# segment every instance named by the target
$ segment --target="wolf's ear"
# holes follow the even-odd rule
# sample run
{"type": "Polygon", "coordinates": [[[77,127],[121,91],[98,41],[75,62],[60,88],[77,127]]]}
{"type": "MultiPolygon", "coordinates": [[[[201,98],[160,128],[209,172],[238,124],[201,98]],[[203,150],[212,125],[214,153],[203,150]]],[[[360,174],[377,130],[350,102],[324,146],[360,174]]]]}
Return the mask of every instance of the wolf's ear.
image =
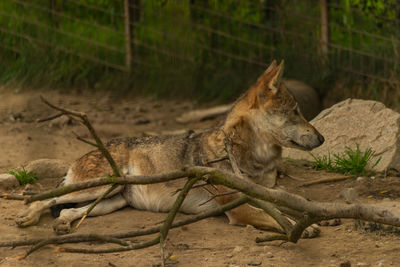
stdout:
{"type": "Polygon", "coordinates": [[[258,83],[263,81],[264,80],[265,80],[268,75],[269,74],[276,68],[277,64],[276,65],[276,60],[273,60],[271,64],[269,66],[264,72],[258,79],[257,81],[258,83]]]}
{"type": "Polygon", "coordinates": [[[279,89],[284,68],[284,60],[282,60],[278,67],[276,67],[274,71],[275,73],[268,85],[272,93],[275,94],[279,91],[279,89]]]}

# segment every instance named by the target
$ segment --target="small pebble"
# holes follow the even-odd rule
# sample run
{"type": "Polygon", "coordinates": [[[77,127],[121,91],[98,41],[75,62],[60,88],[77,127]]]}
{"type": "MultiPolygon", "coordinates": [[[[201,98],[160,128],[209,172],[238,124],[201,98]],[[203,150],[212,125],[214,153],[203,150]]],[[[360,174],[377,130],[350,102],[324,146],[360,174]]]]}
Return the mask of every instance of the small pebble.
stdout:
{"type": "Polygon", "coordinates": [[[273,258],[274,256],[271,252],[267,252],[266,255],[267,258],[273,258]]]}
{"type": "Polygon", "coordinates": [[[260,261],[252,261],[248,263],[248,266],[259,266],[263,263],[260,261]]]}
{"type": "Polygon", "coordinates": [[[235,253],[237,253],[243,250],[243,247],[239,246],[236,246],[233,250],[232,252],[235,253]]]}
{"type": "Polygon", "coordinates": [[[339,264],[341,265],[338,266],[343,267],[351,267],[351,265],[350,261],[346,261],[339,264]]]}

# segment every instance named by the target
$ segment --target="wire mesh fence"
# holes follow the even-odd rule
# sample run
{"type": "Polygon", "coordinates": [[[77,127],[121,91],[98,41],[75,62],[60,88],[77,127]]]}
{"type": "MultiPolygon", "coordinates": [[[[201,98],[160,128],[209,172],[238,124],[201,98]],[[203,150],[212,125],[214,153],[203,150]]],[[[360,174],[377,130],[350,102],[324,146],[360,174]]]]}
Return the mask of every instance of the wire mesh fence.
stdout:
{"type": "Polygon", "coordinates": [[[96,88],[109,87],[113,88],[124,87],[140,92],[147,92],[157,95],[181,95],[203,99],[229,99],[235,96],[251,82],[274,59],[285,59],[287,68],[286,76],[321,86],[335,70],[341,70],[351,79],[367,81],[377,81],[390,84],[399,84],[400,42],[400,3],[395,0],[319,0],[257,0],[253,1],[237,0],[122,0],[105,1],[85,0],[2,0],[0,4],[0,58],[2,62],[0,82],[19,81],[32,85],[45,83],[51,86],[87,86],[96,88]]]}

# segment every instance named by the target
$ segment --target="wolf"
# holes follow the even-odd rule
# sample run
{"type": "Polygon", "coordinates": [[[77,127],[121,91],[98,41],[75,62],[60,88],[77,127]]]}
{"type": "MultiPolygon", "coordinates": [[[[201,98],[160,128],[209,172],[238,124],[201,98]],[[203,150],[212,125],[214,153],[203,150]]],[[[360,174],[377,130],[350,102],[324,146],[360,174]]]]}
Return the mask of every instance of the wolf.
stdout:
{"type": "MultiPolygon", "coordinates": [[[[325,138],[310,124],[304,119],[295,100],[285,87],[282,78],[284,64],[283,60],[278,66],[275,60],[249,89],[236,101],[223,122],[218,126],[200,133],[191,132],[183,135],[134,138],[121,138],[112,140],[105,145],[124,175],[152,175],[179,169],[185,166],[210,166],[233,172],[230,161],[214,161],[227,156],[225,141],[229,138],[233,156],[243,176],[263,186],[272,187],[276,185],[277,167],[281,160],[282,146],[306,150],[310,150],[321,145],[325,138]]],[[[128,205],[138,209],[156,212],[169,212],[176,198],[176,191],[183,186],[185,179],[158,184],[118,186],[107,198],[102,200],[91,212],[89,216],[97,216],[110,213],[128,205]]],[[[57,205],[69,203],[90,203],[81,207],[61,210],[59,217],[54,221],[53,228],[57,234],[65,234],[70,232],[72,222],[82,217],[92,201],[105,193],[109,186],[102,186],[72,193],[47,200],[34,202],[17,217],[17,226],[24,227],[36,224],[44,211],[57,205]]],[[[89,180],[94,178],[112,175],[112,169],[100,151],[96,150],[86,154],[72,164],[63,180],[63,186],[89,180]]],[[[261,210],[246,204],[226,212],[230,224],[241,225],[251,225],[257,228],[282,232],[281,227],[268,215],[261,210]]],[[[238,197],[239,193],[217,197],[211,201],[211,192],[200,187],[191,190],[182,205],[181,213],[195,214],[206,211],[224,204],[238,197]]],[[[227,192],[227,188],[223,186],[211,187],[218,192],[227,192]]]]}

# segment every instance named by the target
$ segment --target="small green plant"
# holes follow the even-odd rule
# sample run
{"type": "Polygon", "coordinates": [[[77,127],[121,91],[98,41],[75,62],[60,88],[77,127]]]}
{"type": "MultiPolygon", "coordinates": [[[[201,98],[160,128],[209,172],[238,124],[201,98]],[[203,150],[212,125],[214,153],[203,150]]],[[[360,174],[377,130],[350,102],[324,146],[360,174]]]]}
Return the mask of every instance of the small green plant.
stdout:
{"type": "Polygon", "coordinates": [[[331,160],[331,156],[329,152],[328,155],[324,155],[321,157],[317,157],[311,153],[310,153],[314,159],[314,162],[313,162],[315,169],[320,170],[332,170],[333,168],[333,161],[331,160]]]}
{"type": "Polygon", "coordinates": [[[22,166],[21,169],[14,169],[9,171],[8,173],[14,175],[19,182],[20,185],[24,185],[30,183],[35,183],[37,180],[38,179],[35,173],[30,171],[25,170],[24,166],[23,168],[22,166]]]}
{"type": "MultiPolygon", "coordinates": [[[[317,170],[325,170],[351,174],[352,175],[364,175],[372,171],[367,169],[367,165],[374,155],[375,152],[370,148],[369,148],[364,152],[361,151],[357,143],[355,151],[347,146],[345,152],[341,154],[332,154],[333,160],[330,153],[328,156],[324,155],[321,157],[317,157],[311,154],[314,159],[314,165],[317,170]]],[[[380,156],[376,162],[370,167],[373,168],[380,162],[381,158],[380,156]]]]}

